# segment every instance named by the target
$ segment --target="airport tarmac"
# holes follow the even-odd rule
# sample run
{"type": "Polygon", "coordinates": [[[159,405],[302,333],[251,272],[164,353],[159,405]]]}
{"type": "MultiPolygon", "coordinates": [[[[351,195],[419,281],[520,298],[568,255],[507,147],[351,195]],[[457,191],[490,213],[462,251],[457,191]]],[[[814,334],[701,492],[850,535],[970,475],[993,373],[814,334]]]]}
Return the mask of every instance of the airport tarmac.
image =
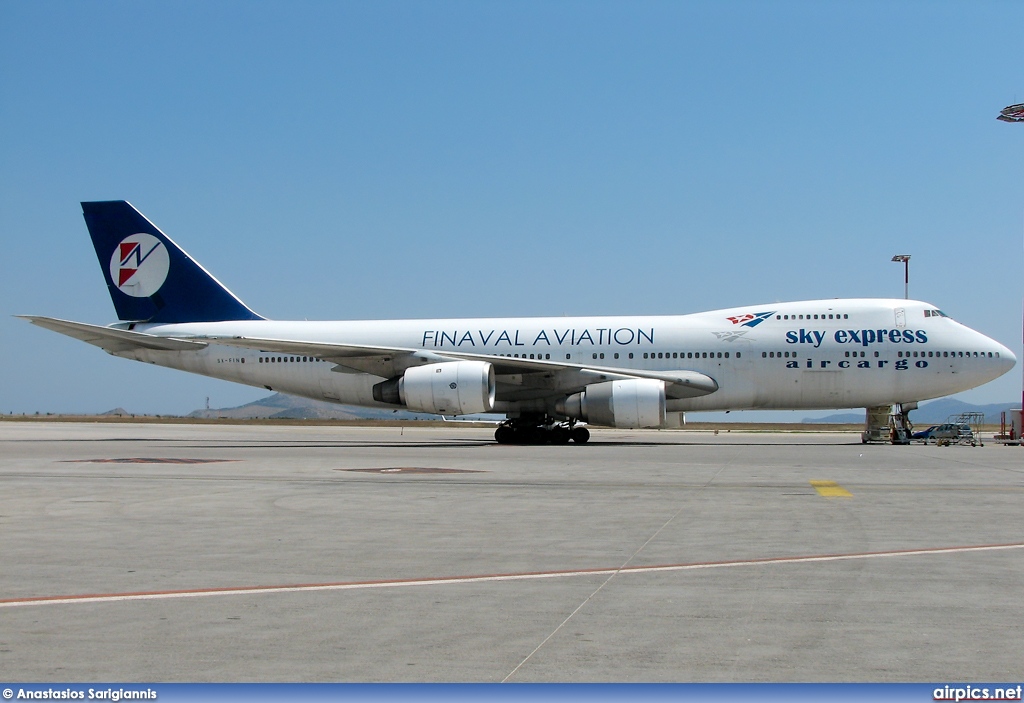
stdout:
{"type": "Polygon", "coordinates": [[[1024,675],[1024,452],[1017,448],[862,445],[857,434],[728,433],[597,430],[588,446],[498,446],[487,429],[458,425],[441,428],[112,424],[1,422],[0,435],[0,677],[10,681],[475,681],[859,681],[1020,682],[1024,675]]]}

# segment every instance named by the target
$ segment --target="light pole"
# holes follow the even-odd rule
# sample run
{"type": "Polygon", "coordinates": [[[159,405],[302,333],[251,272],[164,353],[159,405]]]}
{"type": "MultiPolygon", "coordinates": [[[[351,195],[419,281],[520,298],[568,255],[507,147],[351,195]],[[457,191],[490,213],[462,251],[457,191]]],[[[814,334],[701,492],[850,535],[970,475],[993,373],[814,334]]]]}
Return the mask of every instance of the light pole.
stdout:
{"type": "Polygon", "coordinates": [[[891,261],[896,262],[903,262],[905,267],[905,299],[909,299],[909,261],[912,255],[904,254],[894,255],[891,261]]]}
{"type": "MultiPolygon", "coordinates": [[[[1020,123],[1024,122],[1024,103],[1007,106],[1001,110],[1000,114],[996,119],[1006,122],[1015,123],[1020,123]]],[[[1022,422],[1024,422],[1024,387],[1022,387],[1022,422]]],[[[1022,371],[1024,371],[1024,364],[1022,364],[1022,371]]],[[[1021,335],[1024,336],[1024,330],[1021,335]]]]}

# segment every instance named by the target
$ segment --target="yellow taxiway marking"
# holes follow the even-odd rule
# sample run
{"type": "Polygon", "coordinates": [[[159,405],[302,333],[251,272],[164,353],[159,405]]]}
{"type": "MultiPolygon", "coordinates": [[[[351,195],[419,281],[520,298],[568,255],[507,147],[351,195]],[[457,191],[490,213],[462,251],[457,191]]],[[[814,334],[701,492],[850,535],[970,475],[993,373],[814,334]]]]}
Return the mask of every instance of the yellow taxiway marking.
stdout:
{"type": "Polygon", "coordinates": [[[829,498],[848,498],[852,497],[852,493],[847,490],[833,481],[821,480],[811,480],[810,483],[821,496],[829,498]]]}

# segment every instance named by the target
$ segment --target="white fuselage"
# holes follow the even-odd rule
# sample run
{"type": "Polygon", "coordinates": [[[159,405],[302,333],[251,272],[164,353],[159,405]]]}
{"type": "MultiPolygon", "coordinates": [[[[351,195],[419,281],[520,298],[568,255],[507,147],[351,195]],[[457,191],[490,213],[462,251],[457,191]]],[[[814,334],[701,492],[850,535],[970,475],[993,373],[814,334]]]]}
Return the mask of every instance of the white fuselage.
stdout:
{"type": "MultiPolygon", "coordinates": [[[[702,397],[668,400],[669,411],[701,411],[755,409],[820,409],[864,407],[924,400],[963,391],[997,378],[1013,366],[1016,358],[1005,346],[939,313],[935,307],[919,301],[874,299],[837,299],[753,306],[678,316],[466,319],[325,322],[307,321],[236,321],[132,326],[135,331],[176,338],[228,336],[424,350],[443,356],[446,351],[569,362],[597,369],[602,367],[656,371],[697,371],[717,381],[719,390],[702,397]]],[[[214,344],[200,351],[130,351],[119,355],[151,363],[302,396],[347,404],[388,407],[373,400],[372,387],[383,378],[303,356],[214,344]]],[[[538,389],[517,397],[515,374],[497,379],[506,392],[493,409],[512,413],[538,389]]]]}

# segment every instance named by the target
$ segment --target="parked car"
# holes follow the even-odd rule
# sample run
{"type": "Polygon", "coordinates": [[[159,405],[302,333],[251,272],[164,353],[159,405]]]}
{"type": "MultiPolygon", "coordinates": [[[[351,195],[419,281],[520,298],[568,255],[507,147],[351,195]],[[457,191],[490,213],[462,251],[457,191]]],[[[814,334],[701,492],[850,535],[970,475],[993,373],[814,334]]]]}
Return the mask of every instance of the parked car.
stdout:
{"type": "Polygon", "coordinates": [[[938,428],[938,425],[933,425],[924,430],[912,433],[912,439],[925,440],[929,440],[932,436],[932,432],[938,428]]]}
{"type": "Polygon", "coordinates": [[[975,439],[974,434],[969,425],[965,424],[946,423],[929,430],[931,435],[926,439],[932,439],[939,443],[957,443],[961,442],[974,444],[975,439]]]}

